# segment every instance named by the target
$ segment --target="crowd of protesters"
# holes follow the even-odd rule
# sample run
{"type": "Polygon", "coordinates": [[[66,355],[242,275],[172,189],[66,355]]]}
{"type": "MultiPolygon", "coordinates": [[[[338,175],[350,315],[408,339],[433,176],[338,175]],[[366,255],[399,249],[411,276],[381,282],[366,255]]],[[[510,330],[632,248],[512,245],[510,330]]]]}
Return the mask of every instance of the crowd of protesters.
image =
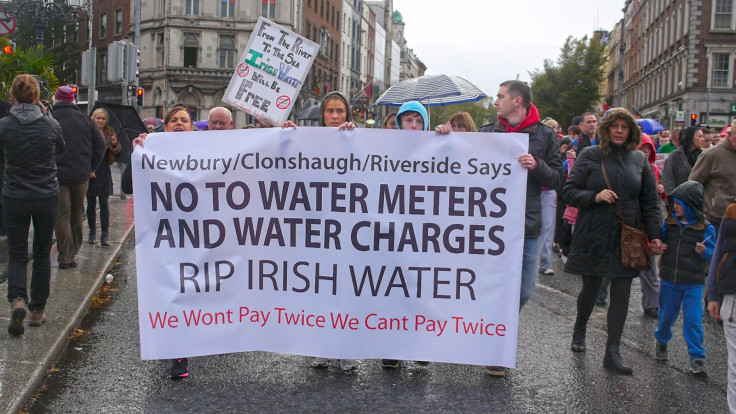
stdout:
{"type": "MultiPolygon", "coordinates": [[[[624,363],[619,347],[628,312],[632,279],[641,276],[642,312],[659,320],[653,338],[656,359],[667,360],[672,327],[682,309],[691,374],[705,376],[702,317],[704,288],[707,280],[708,311],[713,318],[723,318],[729,356],[729,406],[736,409],[736,323],[733,318],[736,289],[736,174],[736,120],[723,140],[718,132],[703,126],[660,130],[654,137],[642,132],[633,114],[622,107],[609,110],[602,117],[590,111],[572,120],[565,136],[560,122],[550,118],[541,120],[529,87],[521,81],[507,81],[500,85],[494,102],[498,121],[478,128],[469,113],[459,111],[435,129],[435,133],[469,132],[526,133],[529,137],[529,151],[517,160],[528,172],[523,256],[519,312],[532,295],[537,275],[552,276],[551,254],[559,254],[566,272],[581,276],[576,318],[572,331],[571,351],[585,353],[587,324],[595,305],[607,306],[607,337],[603,366],[616,373],[630,375],[634,371],[624,363]],[[653,258],[648,269],[629,269],[621,263],[621,223],[647,232],[653,258]]],[[[12,309],[8,332],[15,337],[24,334],[26,314],[30,311],[29,326],[41,326],[46,319],[45,306],[49,294],[50,254],[55,229],[59,253],[58,269],[76,268],[75,256],[81,246],[85,196],[89,244],[97,243],[97,203],[100,211],[100,246],[109,246],[109,197],[113,192],[110,166],[122,147],[110,125],[110,113],[100,108],[87,117],[74,103],[72,90],[61,86],[56,92],[53,107],[40,101],[38,80],[29,75],[19,75],[12,84],[12,107],[0,123],[0,161],[4,162],[2,178],[3,229],[9,240],[8,297],[12,309]],[[31,294],[27,293],[28,234],[31,221],[34,225],[31,294]]],[[[348,100],[338,92],[330,92],[321,102],[318,126],[350,131],[356,127],[348,100]]],[[[424,105],[412,101],[384,117],[383,129],[430,130],[424,105]]],[[[190,114],[185,106],[174,106],[164,119],[164,132],[185,132],[195,130],[190,114]]],[[[209,113],[209,130],[233,129],[232,112],[219,106],[209,113]]],[[[183,379],[189,375],[187,357],[173,360],[170,377],[183,379]]],[[[489,365],[486,374],[504,377],[508,368],[489,365]]],[[[356,360],[336,360],[343,371],[356,370],[356,360]]],[[[312,357],[309,364],[315,368],[328,367],[328,358],[312,357]]],[[[132,192],[129,167],[123,177],[122,188],[127,193],[132,192]]],[[[399,368],[401,360],[382,359],[382,368],[399,368]]],[[[146,133],[133,140],[133,148],[144,143],[146,133]]],[[[258,118],[251,127],[270,126],[258,118]]],[[[297,127],[292,121],[286,121],[282,128],[297,127]]]]}

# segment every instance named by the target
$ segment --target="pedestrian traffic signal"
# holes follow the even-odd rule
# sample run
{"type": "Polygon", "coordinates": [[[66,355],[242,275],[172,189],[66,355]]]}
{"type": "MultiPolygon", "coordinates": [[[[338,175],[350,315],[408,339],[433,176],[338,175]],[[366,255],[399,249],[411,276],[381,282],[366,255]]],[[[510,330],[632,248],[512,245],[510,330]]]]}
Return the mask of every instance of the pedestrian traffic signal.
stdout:
{"type": "Polygon", "coordinates": [[[697,124],[697,114],[693,113],[690,116],[691,122],[691,126],[696,126],[697,124]]]}
{"type": "Polygon", "coordinates": [[[74,100],[77,101],[78,101],[78,86],[76,85],[69,85],[69,86],[72,90],[74,94],[74,100]]]}
{"type": "Polygon", "coordinates": [[[139,87],[136,91],[137,102],[137,106],[140,107],[144,106],[143,105],[144,89],[139,87]]]}

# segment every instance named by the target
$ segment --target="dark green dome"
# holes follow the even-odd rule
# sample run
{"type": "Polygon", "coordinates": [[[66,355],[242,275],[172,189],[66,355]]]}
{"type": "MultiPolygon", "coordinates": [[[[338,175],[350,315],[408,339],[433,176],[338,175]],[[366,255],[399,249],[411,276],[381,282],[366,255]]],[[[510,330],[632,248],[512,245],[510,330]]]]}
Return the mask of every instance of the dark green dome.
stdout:
{"type": "Polygon", "coordinates": [[[393,13],[393,18],[392,16],[393,23],[403,24],[403,18],[401,14],[398,10],[395,10],[393,13]]]}

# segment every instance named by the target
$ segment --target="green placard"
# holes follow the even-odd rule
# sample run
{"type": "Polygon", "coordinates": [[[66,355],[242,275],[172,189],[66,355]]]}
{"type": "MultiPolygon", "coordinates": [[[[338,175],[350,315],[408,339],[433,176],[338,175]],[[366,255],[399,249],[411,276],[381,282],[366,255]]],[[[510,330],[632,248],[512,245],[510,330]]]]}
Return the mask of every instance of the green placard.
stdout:
{"type": "Polygon", "coordinates": [[[736,102],[732,102],[731,104],[730,102],[730,113],[734,114],[735,112],[736,114],[736,102]]]}

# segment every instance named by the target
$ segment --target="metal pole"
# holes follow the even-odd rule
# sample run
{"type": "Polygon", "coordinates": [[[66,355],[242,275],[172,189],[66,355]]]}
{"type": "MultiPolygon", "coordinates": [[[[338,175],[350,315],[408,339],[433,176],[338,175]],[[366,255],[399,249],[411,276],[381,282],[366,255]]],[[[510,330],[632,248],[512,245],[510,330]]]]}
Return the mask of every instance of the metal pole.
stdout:
{"type": "Polygon", "coordinates": [[[90,80],[90,84],[88,87],[88,111],[94,108],[95,102],[96,78],[96,49],[93,43],[93,0],[87,0],[88,11],[88,43],[91,57],[90,62],[91,67],[90,80]]]}
{"type": "Polygon", "coordinates": [[[130,105],[129,98],[128,83],[126,73],[127,67],[127,63],[125,59],[126,55],[127,55],[126,50],[126,46],[128,42],[127,40],[123,40],[123,59],[121,63],[123,68],[123,77],[121,82],[122,88],[122,105],[130,105]]]}
{"type": "MultiPolygon", "coordinates": [[[[137,54],[136,58],[138,58],[138,54],[140,53],[140,43],[141,9],[141,0],[136,0],[135,7],[135,43],[137,54]]],[[[140,67],[138,67],[138,71],[139,75],[135,78],[135,84],[136,90],[139,86],[140,74],[140,67]]]]}
{"type": "Polygon", "coordinates": [[[711,92],[710,84],[707,91],[707,103],[705,121],[704,123],[710,125],[710,119],[709,121],[710,113],[711,93],[711,92]]]}

